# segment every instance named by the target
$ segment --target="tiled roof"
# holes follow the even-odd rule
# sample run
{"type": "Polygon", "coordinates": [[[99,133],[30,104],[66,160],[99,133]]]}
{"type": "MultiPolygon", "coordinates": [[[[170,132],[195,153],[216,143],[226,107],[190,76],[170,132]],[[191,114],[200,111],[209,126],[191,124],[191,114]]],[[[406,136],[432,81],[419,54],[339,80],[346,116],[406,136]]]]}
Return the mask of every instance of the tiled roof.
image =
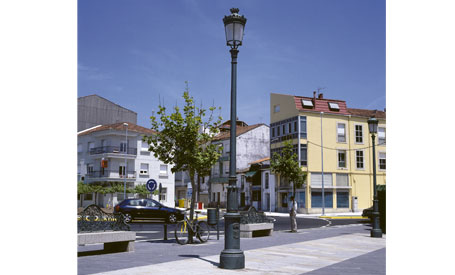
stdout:
{"type": "MultiPolygon", "coordinates": [[[[97,127],[92,128],[94,129],[86,130],[78,134],[78,136],[81,136],[89,134],[96,132],[104,131],[108,130],[112,130],[125,131],[124,121],[119,123],[112,124],[106,125],[104,125],[97,127]]],[[[137,132],[143,134],[153,134],[157,133],[156,131],[137,125],[132,123],[128,123],[128,131],[131,132],[137,132]]]]}
{"type": "Polygon", "coordinates": [[[349,112],[347,110],[346,102],[341,100],[327,99],[323,98],[321,99],[317,97],[316,98],[312,97],[294,96],[295,105],[297,110],[305,112],[305,111],[310,112],[321,112],[333,114],[349,115],[349,112]],[[302,103],[302,99],[308,100],[313,102],[313,108],[303,107],[302,103]],[[329,104],[327,103],[337,103],[339,107],[339,110],[333,110],[329,108],[329,104]]]}
{"type": "MultiPolygon", "coordinates": [[[[260,126],[264,125],[266,124],[259,123],[261,124],[250,125],[245,127],[237,126],[236,129],[236,135],[237,137],[260,126]]],[[[230,131],[223,131],[214,137],[213,141],[223,140],[231,138],[230,137],[230,131]]]]}
{"type": "Polygon", "coordinates": [[[373,110],[361,109],[348,108],[348,112],[352,115],[354,116],[367,117],[383,118],[384,120],[386,117],[386,112],[377,110],[373,110]]]}

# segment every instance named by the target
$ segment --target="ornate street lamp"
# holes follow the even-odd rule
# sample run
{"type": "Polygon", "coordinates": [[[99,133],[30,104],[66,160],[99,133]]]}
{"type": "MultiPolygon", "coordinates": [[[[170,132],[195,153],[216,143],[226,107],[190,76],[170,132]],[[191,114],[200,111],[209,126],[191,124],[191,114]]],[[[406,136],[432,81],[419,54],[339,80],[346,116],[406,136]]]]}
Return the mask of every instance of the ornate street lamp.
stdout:
{"type": "Polygon", "coordinates": [[[236,113],[236,72],[238,48],[242,43],[244,28],[247,20],[245,17],[238,14],[239,8],[231,8],[231,15],[223,17],[225,29],[227,45],[231,47],[231,100],[230,155],[229,180],[229,185],[227,189],[228,194],[227,199],[227,212],[224,217],[225,221],[225,247],[220,256],[220,268],[229,269],[241,269],[245,267],[245,257],[243,252],[240,248],[240,215],[238,211],[238,205],[236,167],[236,122],[237,118],[236,113]]]}
{"type": "Polygon", "coordinates": [[[128,141],[127,137],[128,133],[128,123],[123,123],[123,126],[125,126],[125,159],[124,175],[124,187],[123,198],[125,201],[126,197],[126,186],[127,168],[127,155],[128,141]]]}
{"type": "Polygon", "coordinates": [[[371,135],[372,139],[372,148],[373,154],[372,152],[373,162],[373,183],[374,187],[373,210],[372,217],[373,219],[372,224],[371,237],[382,238],[382,232],[379,225],[379,211],[377,194],[376,177],[376,169],[375,146],[375,135],[377,132],[378,124],[378,120],[375,118],[370,118],[368,121],[369,131],[371,135]]]}

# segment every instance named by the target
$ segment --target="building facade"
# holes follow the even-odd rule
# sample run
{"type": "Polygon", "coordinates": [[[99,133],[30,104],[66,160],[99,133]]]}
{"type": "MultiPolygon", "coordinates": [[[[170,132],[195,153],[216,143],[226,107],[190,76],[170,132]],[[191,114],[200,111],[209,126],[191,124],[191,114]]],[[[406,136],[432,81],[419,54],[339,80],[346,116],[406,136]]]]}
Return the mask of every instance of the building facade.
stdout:
{"type": "MultiPolygon", "coordinates": [[[[378,133],[376,137],[376,158],[377,184],[386,184],[386,115],[383,111],[347,108],[345,101],[340,100],[324,99],[322,94],[305,97],[272,93],[270,97],[270,144],[271,157],[282,150],[284,141],[291,140],[303,171],[307,173],[306,183],[295,193],[300,213],[321,213],[323,207],[328,212],[337,212],[358,211],[372,206],[373,188],[372,145],[367,122],[370,117],[374,117],[379,120],[378,133]]],[[[292,191],[292,184],[277,174],[276,179],[276,191],[277,211],[286,212],[292,191]]]]}
{"type": "Polygon", "coordinates": [[[97,95],[91,95],[78,98],[78,132],[98,125],[105,125],[117,123],[122,122],[137,124],[137,113],[127,109],[104,98],[97,95]]]}
{"type": "MultiPolygon", "coordinates": [[[[249,164],[259,159],[263,159],[269,157],[269,139],[270,135],[269,130],[269,126],[262,124],[248,125],[241,121],[237,121],[236,132],[236,163],[237,185],[239,189],[239,206],[252,205],[252,193],[251,186],[246,183],[245,175],[245,171],[249,170],[249,164]]],[[[216,164],[213,166],[211,174],[207,181],[207,192],[210,196],[209,200],[214,203],[219,201],[221,206],[225,207],[227,199],[227,191],[229,172],[230,135],[230,121],[226,121],[221,127],[221,131],[214,139],[212,143],[223,147],[222,155],[216,164]]]]}
{"type": "MultiPolygon", "coordinates": [[[[137,185],[144,184],[150,179],[154,179],[161,187],[161,194],[151,196],[163,204],[171,207],[175,206],[174,199],[174,176],[169,165],[163,163],[155,158],[152,153],[148,151],[148,144],[142,141],[143,135],[151,135],[156,133],[152,130],[130,123],[125,124],[123,122],[113,124],[98,126],[78,132],[78,181],[82,181],[86,184],[100,184],[104,186],[109,186],[113,184],[126,184],[128,188],[133,188],[137,185]]],[[[115,194],[88,194],[78,198],[78,206],[81,206],[81,198],[83,207],[95,203],[103,207],[112,206],[123,200],[123,191],[115,194]]],[[[135,194],[127,194],[127,197],[133,197],[135,194]]]]}

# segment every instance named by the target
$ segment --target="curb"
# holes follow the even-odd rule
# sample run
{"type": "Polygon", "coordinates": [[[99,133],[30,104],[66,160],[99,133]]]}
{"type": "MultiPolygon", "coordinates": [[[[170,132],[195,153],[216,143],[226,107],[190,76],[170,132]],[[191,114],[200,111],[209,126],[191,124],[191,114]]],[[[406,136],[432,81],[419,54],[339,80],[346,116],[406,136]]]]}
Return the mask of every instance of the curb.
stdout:
{"type": "Polygon", "coordinates": [[[368,217],[358,216],[319,216],[319,218],[330,219],[368,219],[368,217]]]}

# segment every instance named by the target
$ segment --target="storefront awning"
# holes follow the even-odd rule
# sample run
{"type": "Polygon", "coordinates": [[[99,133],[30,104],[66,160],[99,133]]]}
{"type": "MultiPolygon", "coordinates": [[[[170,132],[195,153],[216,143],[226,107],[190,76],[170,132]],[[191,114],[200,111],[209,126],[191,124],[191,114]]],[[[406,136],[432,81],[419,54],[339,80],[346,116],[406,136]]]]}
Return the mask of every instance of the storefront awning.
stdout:
{"type": "Polygon", "coordinates": [[[254,176],[257,172],[258,171],[250,171],[245,174],[246,177],[250,177],[254,176]]]}

